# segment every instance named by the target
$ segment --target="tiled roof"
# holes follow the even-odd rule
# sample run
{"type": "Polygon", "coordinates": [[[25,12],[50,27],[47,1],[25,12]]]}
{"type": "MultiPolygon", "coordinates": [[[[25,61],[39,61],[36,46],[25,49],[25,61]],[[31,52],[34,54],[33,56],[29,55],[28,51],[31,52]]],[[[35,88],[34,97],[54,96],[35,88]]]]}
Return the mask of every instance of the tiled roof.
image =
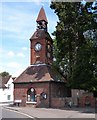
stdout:
{"type": "Polygon", "coordinates": [[[43,20],[44,20],[48,23],[45,12],[43,8],[43,6],[40,10],[40,11],[37,18],[36,22],[43,20]]]}
{"type": "Polygon", "coordinates": [[[6,85],[9,80],[11,76],[1,77],[0,75],[0,88],[6,88],[5,83],[6,85]]]}
{"type": "Polygon", "coordinates": [[[36,82],[50,81],[65,82],[66,82],[65,78],[60,75],[59,72],[52,67],[48,65],[31,65],[33,66],[29,66],[20,76],[15,79],[14,83],[21,83],[36,82]]]}
{"type": "Polygon", "coordinates": [[[38,29],[38,30],[34,32],[34,33],[30,39],[30,40],[37,39],[42,39],[46,38],[52,40],[48,32],[44,31],[45,30],[38,29]]]}

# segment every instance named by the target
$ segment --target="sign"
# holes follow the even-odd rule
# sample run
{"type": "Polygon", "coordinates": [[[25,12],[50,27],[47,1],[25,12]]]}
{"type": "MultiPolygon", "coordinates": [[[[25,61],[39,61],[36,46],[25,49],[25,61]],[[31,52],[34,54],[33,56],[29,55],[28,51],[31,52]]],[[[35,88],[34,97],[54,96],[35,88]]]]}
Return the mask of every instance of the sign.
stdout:
{"type": "Polygon", "coordinates": [[[42,99],[47,99],[47,93],[43,93],[45,92],[41,93],[41,96],[44,98],[42,99]]]}

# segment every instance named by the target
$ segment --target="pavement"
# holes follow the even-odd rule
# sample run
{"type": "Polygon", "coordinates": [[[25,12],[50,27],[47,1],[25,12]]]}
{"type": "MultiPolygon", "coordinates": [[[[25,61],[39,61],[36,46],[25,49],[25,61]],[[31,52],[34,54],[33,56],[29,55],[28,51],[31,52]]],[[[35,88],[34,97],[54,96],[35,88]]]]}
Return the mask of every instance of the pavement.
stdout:
{"type": "Polygon", "coordinates": [[[22,107],[14,106],[10,106],[6,105],[8,106],[3,105],[4,108],[13,110],[18,111],[22,113],[26,114],[33,117],[37,119],[38,118],[88,118],[87,120],[90,118],[95,118],[97,120],[97,118],[94,117],[97,117],[95,114],[95,109],[93,108],[88,108],[90,107],[84,108],[74,108],[76,107],[70,108],[59,109],[53,108],[34,108],[30,106],[31,107],[22,107]]]}

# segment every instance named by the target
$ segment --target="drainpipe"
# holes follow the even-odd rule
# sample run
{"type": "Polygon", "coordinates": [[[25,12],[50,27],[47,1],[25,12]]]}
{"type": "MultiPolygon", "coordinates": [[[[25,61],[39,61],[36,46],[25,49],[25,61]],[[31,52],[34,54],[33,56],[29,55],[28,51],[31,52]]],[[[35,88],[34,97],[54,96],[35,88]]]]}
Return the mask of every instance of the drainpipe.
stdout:
{"type": "Polygon", "coordinates": [[[51,106],[51,80],[49,83],[49,109],[51,106]]]}

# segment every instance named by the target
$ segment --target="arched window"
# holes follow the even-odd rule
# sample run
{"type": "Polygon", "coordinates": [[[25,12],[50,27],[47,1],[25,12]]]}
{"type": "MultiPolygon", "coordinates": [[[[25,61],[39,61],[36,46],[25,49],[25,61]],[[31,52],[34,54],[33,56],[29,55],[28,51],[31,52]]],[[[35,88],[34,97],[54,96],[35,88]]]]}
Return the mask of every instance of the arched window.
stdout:
{"type": "Polygon", "coordinates": [[[31,101],[34,102],[36,101],[36,93],[34,88],[30,88],[27,92],[27,101],[31,101]]]}

